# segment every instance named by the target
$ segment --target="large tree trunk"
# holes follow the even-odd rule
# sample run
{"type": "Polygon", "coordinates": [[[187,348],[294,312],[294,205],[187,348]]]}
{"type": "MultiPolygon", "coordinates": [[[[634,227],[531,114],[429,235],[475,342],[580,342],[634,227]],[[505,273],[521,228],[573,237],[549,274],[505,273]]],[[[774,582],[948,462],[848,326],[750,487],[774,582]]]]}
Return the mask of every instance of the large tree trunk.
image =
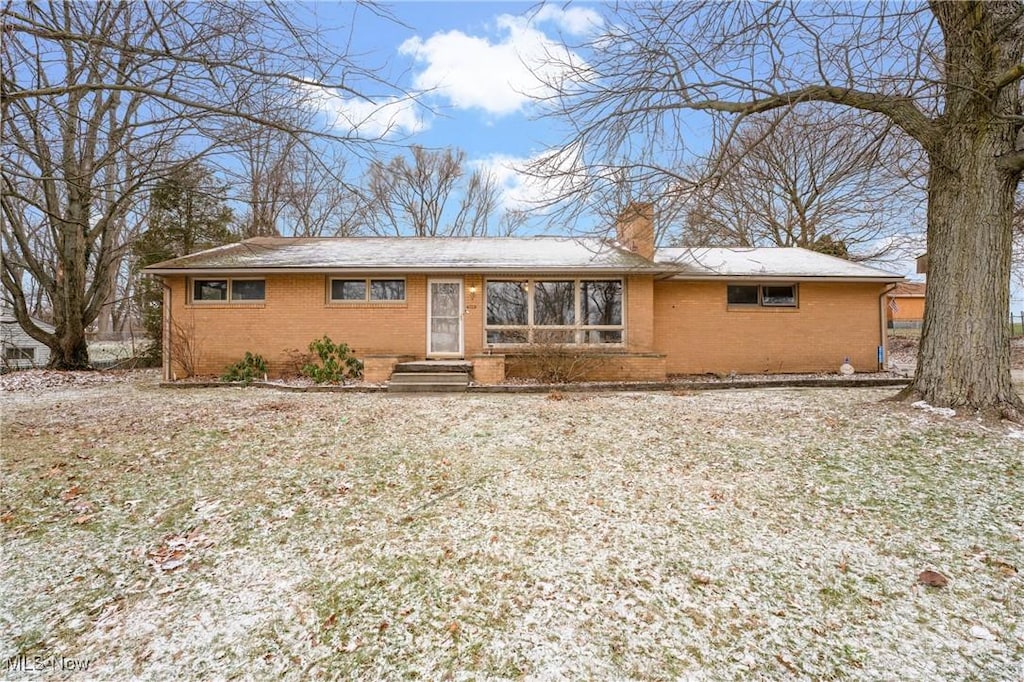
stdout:
{"type": "MultiPolygon", "coordinates": [[[[86,289],[88,256],[85,236],[91,204],[87,190],[76,184],[70,184],[65,218],[61,222],[61,231],[58,237],[58,248],[61,255],[55,280],[56,295],[53,300],[55,329],[52,341],[46,341],[51,351],[48,367],[59,370],[83,370],[89,368],[88,350],[85,334],[86,325],[90,324],[96,315],[89,317],[87,311],[86,289]]],[[[107,272],[98,272],[93,276],[106,277],[107,272]]]]}
{"type": "Polygon", "coordinates": [[[57,345],[50,347],[51,352],[48,367],[58,370],[83,370],[90,369],[87,343],[81,325],[74,324],[75,320],[71,320],[71,324],[56,328],[56,335],[57,345]]]}
{"type": "Polygon", "coordinates": [[[976,129],[961,129],[944,138],[941,157],[931,159],[928,195],[928,293],[916,375],[907,392],[936,405],[1000,413],[1010,417],[1020,418],[1022,405],[1011,384],[1008,322],[1012,212],[1016,182],[996,168],[991,136],[979,135],[976,129]],[[951,156],[967,160],[957,173],[942,161],[951,156]]]}
{"type": "Polygon", "coordinates": [[[993,84],[1018,67],[1024,51],[1020,37],[1020,5],[1016,3],[936,3],[932,6],[946,39],[945,69],[945,115],[937,121],[937,133],[926,144],[929,160],[928,213],[928,291],[916,376],[904,394],[921,398],[934,405],[971,409],[1019,420],[1024,416],[1024,405],[1012,387],[1010,369],[1009,289],[1014,198],[1021,170],[1000,163],[1017,153],[1016,145],[1020,127],[1020,89],[1017,81],[995,90],[993,84]]]}

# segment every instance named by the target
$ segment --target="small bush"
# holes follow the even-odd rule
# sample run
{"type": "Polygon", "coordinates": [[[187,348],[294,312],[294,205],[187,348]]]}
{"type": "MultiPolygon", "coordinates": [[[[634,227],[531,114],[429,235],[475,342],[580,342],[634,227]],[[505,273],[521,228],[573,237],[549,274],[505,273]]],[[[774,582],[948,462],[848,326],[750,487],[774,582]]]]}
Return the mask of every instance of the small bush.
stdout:
{"type": "Polygon", "coordinates": [[[315,362],[309,362],[302,367],[302,373],[317,383],[324,383],[328,382],[344,384],[348,379],[354,380],[362,377],[363,363],[353,356],[350,348],[344,343],[336,344],[325,334],[321,339],[313,340],[308,347],[311,354],[319,359],[319,364],[315,362]]]}
{"type": "Polygon", "coordinates": [[[560,384],[584,381],[591,374],[600,367],[600,359],[587,353],[586,349],[576,349],[557,342],[558,336],[550,337],[537,333],[532,343],[516,354],[516,358],[513,362],[514,373],[524,375],[543,383],[560,384]]]}
{"type": "Polygon", "coordinates": [[[314,356],[311,352],[301,351],[296,348],[284,350],[286,358],[284,362],[285,368],[282,373],[288,377],[293,377],[304,376],[303,370],[305,366],[314,362],[314,356]]]}
{"type": "Polygon", "coordinates": [[[264,359],[261,355],[252,353],[247,351],[243,359],[235,364],[228,366],[221,378],[225,381],[238,382],[242,382],[248,385],[255,379],[264,377],[267,372],[267,367],[264,359]]]}

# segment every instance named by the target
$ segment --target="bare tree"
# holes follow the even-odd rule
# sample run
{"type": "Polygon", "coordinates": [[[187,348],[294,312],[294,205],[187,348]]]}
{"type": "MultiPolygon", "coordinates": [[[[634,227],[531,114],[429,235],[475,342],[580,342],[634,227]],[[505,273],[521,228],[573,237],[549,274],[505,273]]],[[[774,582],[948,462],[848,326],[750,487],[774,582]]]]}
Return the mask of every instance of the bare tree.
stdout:
{"type": "Polygon", "coordinates": [[[343,148],[310,135],[299,135],[289,131],[306,129],[312,122],[309,113],[298,109],[289,109],[280,128],[250,125],[235,154],[242,169],[233,173],[242,192],[236,199],[249,208],[241,219],[242,237],[286,235],[310,237],[355,235],[359,225],[360,192],[352,187],[346,177],[347,164],[343,148]]]}
{"type": "MultiPolygon", "coordinates": [[[[3,13],[3,56],[0,107],[2,122],[2,202],[7,248],[0,277],[20,324],[34,338],[51,348],[51,367],[69,369],[88,366],[85,330],[109,301],[112,277],[126,246],[122,220],[148,188],[180,163],[232,145],[241,133],[239,122],[280,128],[281,117],[267,117],[264,102],[287,102],[284,92],[329,86],[351,98],[361,96],[345,84],[356,81],[375,88],[384,86],[373,73],[359,67],[324,35],[287,13],[292,8],[277,4],[165,0],[145,3],[8,3],[3,13]],[[52,334],[30,322],[30,279],[38,283],[51,308],[56,331],[52,334]],[[48,249],[40,249],[39,226],[48,249]]],[[[365,140],[336,138],[354,147],[365,140]]]]}
{"type": "Polygon", "coordinates": [[[280,234],[278,223],[285,207],[286,199],[286,181],[290,156],[300,147],[298,139],[283,129],[246,123],[247,133],[239,145],[239,156],[242,163],[247,195],[239,198],[248,206],[248,213],[241,217],[242,237],[247,238],[261,236],[276,236],[280,234]]]}
{"type": "Polygon", "coordinates": [[[715,127],[717,140],[732,136],[745,119],[807,102],[823,102],[882,115],[917,143],[927,158],[929,288],[917,370],[905,397],[923,398],[932,404],[981,410],[1020,419],[1024,405],[1011,384],[1008,316],[1013,200],[1024,166],[1021,80],[1024,75],[1024,5],[1018,0],[986,2],[933,2],[928,4],[651,2],[621,3],[614,8],[606,29],[583,49],[585,59],[563,64],[550,104],[571,123],[575,132],[562,148],[548,158],[548,170],[586,201],[609,196],[625,183],[636,199],[658,199],[666,189],[694,182],[681,172],[704,145],[690,134],[705,124],[715,127]]]}
{"type": "Polygon", "coordinates": [[[344,158],[326,151],[315,153],[306,148],[301,148],[291,155],[283,183],[285,190],[285,202],[282,217],[292,235],[302,237],[317,237],[326,236],[347,237],[356,236],[360,228],[359,210],[362,203],[361,191],[344,180],[346,164],[344,158]]]}
{"type": "MultiPolygon", "coordinates": [[[[496,180],[489,174],[479,170],[466,174],[465,152],[449,149],[434,151],[414,145],[410,151],[411,159],[399,154],[387,162],[372,161],[366,176],[362,219],[367,231],[379,235],[406,236],[480,236],[488,234],[490,221],[499,214],[499,193],[496,180]]],[[[516,224],[517,219],[503,215],[499,219],[505,231],[516,224]]]]}
{"type": "Polygon", "coordinates": [[[779,111],[745,121],[703,174],[710,179],[682,195],[684,214],[676,241],[684,246],[798,246],[856,260],[881,260],[899,243],[895,238],[909,229],[906,218],[912,186],[899,168],[891,169],[887,159],[903,154],[884,122],[846,111],[835,113],[805,107],[799,111],[779,111]]]}

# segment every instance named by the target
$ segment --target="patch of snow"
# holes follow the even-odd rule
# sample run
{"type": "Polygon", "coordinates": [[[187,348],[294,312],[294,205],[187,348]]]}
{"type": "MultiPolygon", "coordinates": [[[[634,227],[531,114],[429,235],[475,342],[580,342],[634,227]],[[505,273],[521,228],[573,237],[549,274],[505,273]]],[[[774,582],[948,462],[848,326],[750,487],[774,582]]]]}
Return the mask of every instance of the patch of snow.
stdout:
{"type": "Polygon", "coordinates": [[[880,401],[894,389],[799,389],[617,394],[406,396],[272,392],[231,388],[156,390],[128,382],[5,395],[0,517],[6,552],[0,589],[0,656],[25,650],[96,655],[99,678],[198,678],[387,679],[404,676],[432,679],[834,679],[958,679],[968,669],[985,679],[1015,679],[1021,654],[1021,486],[1009,472],[1019,467],[1019,442],[975,421],[908,419],[904,409],[880,401]],[[957,578],[941,590],[918,584],[915,578],[929,565],[957,578]],[[64,494],[76,485],[76,499],[92,504],[94,519],[81,525],[64,494]],[[186,562],[158,572],[145,562],[156,558],[186,562]],[[985,628],[994,638],[972,636],[970,624],[985,628]]]}
{"type": "Polygon", "coordinates": [[[924,400],[920,400],[911,404],[911,407],[944,417],[949,418],[956,416],[956,411],[950,408],[934,407],[924,400]]]}
{"type": "Polygon", "coordinates": [[[998,638],[993,633],[983,626],[979,625],[973,625],[970,629],[970,634],[973,638],[990,641],[994,641],[998,638]]]}

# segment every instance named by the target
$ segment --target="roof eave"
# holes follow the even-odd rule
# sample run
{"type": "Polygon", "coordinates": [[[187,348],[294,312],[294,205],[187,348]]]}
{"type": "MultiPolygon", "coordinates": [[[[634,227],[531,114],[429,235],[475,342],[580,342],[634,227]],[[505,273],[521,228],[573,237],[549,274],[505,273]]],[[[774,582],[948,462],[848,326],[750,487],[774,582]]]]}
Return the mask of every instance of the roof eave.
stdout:
{"type": "Polygon", "coordinates": [[[510,267],[478,266],[426,267],[409,268],[390,266],[376,267],[325,267],[303,268],[288,267],[272,268],[265,267],[253,268],[230,267],[226,268],[145,268],[142,272],[147,275],[166,277],[171,276],[194,276],[198,275],[221,276],[243,276],[297,274],[321,274],[326,275],[365,274],[447,274],[451,275],[463,273],[524,275],[541,274],[546,275],[573,274],[658,275],[673,274],[661,268],[648,268],[605,266],[574,266],[570,267],[536,266],[510,267]]]}
{"type": "Polygon", "coordinates": [[[905,277],[896,275],[872,276],[842,276],[820,275],[783,275],[779,274],[767,275],[704,275],[681,274],[670,277],[674,281],[735,281],[768,282],[811,282],[886,283],[903,281],[905,277]]]}

